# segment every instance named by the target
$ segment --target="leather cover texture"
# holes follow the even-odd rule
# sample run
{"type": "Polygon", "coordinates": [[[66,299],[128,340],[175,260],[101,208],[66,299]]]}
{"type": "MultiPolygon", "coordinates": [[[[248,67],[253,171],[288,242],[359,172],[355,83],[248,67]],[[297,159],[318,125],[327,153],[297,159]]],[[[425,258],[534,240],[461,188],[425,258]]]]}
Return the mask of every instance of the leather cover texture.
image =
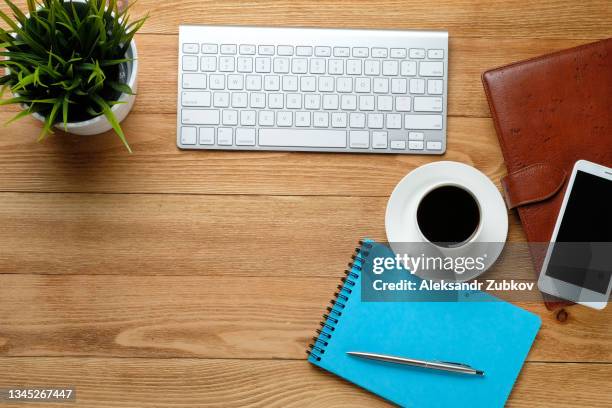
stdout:
{"type": "MultiPolygon", "coordinates": [[[[571,171],[577,160],[584,159],[607,166],[612,166],[612,38],[485,71],[482,79],[502,151],[508,174],[502,181],[508,207],[517,209],[529,242],[548,242],[551,237],[571,171]]],[[[532,254],[535,270],[539,274],[543,260],[542,254],[532,254]]]]}

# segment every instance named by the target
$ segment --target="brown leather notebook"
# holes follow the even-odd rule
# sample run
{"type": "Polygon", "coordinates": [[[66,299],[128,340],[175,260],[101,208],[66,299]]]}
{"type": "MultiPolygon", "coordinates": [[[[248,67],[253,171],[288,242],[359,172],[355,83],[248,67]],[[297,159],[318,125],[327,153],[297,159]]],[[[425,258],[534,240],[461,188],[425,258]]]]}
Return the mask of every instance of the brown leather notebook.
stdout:
{"type": "MultiPolygon", "coordinates": [[[[529,242],[548,242],[551,237],[561,204],[568,178],[575,162],[581,158],[607,166],[612,166],[612,38],[489,70],[481,75],[508,173],[501,181],[508,207],[517,209],[529,242]]],[[[544,250],[531,252],[536,272],[539,274],[543,260],[544,250]]],[[[552,298],[544,298],[549,308],[553,307],[552,298]]]]}

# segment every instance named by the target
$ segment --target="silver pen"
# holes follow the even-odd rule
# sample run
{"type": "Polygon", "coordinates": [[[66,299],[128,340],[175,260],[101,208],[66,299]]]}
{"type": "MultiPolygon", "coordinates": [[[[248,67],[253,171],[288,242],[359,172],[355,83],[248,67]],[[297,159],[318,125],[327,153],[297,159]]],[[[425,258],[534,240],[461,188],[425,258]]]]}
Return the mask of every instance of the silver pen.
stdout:
{"type": "Polygon", "coordinates": [[[464,374],[484,376],[484,371],[475,369],[468,365],[460,363],[433,361],[428,361],[388,355],[364,352],[349,351],[347,354],[365,359],[369,359],[387,362],[407,365],[424,368],[446,371],[464,374]]]}

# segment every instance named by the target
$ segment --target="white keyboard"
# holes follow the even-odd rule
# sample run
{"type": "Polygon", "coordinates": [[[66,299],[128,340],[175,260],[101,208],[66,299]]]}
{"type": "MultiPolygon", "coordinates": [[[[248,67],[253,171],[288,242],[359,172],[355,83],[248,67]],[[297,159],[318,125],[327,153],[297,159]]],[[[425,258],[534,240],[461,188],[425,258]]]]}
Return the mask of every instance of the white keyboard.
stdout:
{"type": "Polygon", "coordinates": [[[423,154],[443,154],[446,148],[447,82],[448,74],[448,36],[446,32],[237,27],[203,26],[180,26],[179,42],[177,146],[184,149],[258,150],[423,154]]]}

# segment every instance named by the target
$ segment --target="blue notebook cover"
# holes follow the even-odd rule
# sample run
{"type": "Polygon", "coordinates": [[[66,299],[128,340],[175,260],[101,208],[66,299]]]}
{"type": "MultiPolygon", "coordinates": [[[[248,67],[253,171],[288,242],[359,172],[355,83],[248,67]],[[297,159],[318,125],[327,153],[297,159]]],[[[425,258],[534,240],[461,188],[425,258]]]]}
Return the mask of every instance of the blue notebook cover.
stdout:
{"type": "Polygon", "coordinates": [[[386,245],[366,241],[360,248],[350,271],[321,329],[316,342],[312,345],[308,361],[401,406],[422,408],[431,407],[479,407],[488,408],[504,406],[542,322],[538,316],[482,292],[469,292],[473,296],[490,297],[491,301],[447,302],[434,301],[384,302],[362,302],[361,281],[369,259],[362,254],[376,252],[394,256],[386,245]],[[346,351],[361,351],[402,356],[424,360],[463,362],[486,373],[482,376],[459,374],[363,359],[347,355],[346,351]]]}

